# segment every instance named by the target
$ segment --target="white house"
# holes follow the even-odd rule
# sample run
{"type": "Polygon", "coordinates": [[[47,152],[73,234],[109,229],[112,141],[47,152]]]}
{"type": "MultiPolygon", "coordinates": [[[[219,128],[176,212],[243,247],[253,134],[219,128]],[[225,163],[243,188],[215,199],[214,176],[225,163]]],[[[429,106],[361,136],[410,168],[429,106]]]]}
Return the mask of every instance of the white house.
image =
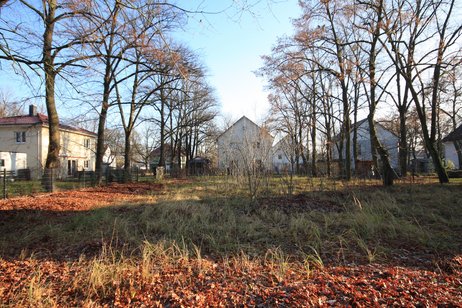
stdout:
{"type": "MultiPolygon", "coordinates": [[[[356,123],[357,135],[357,162],[354,162],[353,147],[354,126],[349,135],[351,142],[351,147],[350,151],[351,155],[351,167],[354,169],[357,163],[359,168],[369,168],[372,164],[372,156],[369,123],[367,118],[356,123]]],[[[383,147],[387,150],[391,166],[397,171],[399,168],[399,158],[398,154],[399,148],[399,137],[379,123],[375,121],[375,127],[377,134],[377,136],[383,147]]],[[[333,159],[339,159],[339,148],[338,143],[333,150],[333,159]]],[[[345,144],[342,151],[343,155],[343,159],[345,159],[345,144]]]]}
{"type": "Polygon", "coordinates": [[[259,126],[244,116],[243,116],[217,138],[217,162],[219,170],[225,170],[229,172],[233,172],[241,170],[252,165],[256,165],[260,167],[268,170],[272,169],[271,150],[272,149],[273,137],[266,129],[259,126]]]}
{"type": "Polygon", "coordinates": [[[458,128],[442,139],[442,142],[444,147],[444,151],[445,159],[447,163],[450,161],[454,164],[456,170],[462,168],[461,164],[462,154],[462,124],[458,128]]]}
{"type": "MultiPolygon", "coordinates": [[[[48,151],[49,137],[49,127],[48,118],[45,114],[38,113],[35,106],[31,105],[29,108],[29,114],[20,116],[8,117],[0,118],[0,152],[11,152],[26,153],[27,157],[27,168],[30,169],[32,178],[40,178],[43,172],[48,151]]],[[[87,170],[88,171],[94,171],[95,165],[95,153],[96,135],[92,132],[79,128],[73,127],[68,125],[60,124],[60,141],[61,147],[59,155],[60,159],[60,166],[57,177],[73,176],[77,171],[87,170]]]]}
{"type": "Polygon", "coordinates": [[[4,170],[8,171],[12,171],[14,175],[17,175],[17,170],[22,169],[26,169],[27,167],[27,154],[25,153],[9,152],[0,152],[0,171],[3,172],[4,170]]]}
{"type": "Polygon", "coordinates": [[[303,161],[301,156],[297,157],[294,145],[289,135],[287,135],[281,139],[273,146],[272,151],[272,163],[274,172],[279,173],[294,172],[296,164],[302,165],[303,161]]]}

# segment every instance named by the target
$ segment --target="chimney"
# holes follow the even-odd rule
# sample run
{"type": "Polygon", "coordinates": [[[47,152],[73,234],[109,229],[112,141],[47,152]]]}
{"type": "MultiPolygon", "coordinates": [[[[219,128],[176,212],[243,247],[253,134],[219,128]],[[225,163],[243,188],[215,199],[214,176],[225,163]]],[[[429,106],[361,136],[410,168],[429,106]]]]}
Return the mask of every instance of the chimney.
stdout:
{"type": "Polygon", "coordinates": [[[30,105],[29,108],[29,116],[37,116],[37,107],[34,105],[30,105]]]}

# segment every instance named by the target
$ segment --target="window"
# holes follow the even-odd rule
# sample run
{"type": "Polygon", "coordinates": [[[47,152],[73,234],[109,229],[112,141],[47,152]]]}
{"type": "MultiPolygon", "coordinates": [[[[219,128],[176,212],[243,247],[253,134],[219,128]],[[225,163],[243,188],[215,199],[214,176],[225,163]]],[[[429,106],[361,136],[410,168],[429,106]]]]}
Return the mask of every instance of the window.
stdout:
{"type": "Polygon", "coordinates": [[[280,160],[282,160],[282,155],[280,153],[278,156],[279,161],[280,160]]]}
{"type": "Polygon", "coordinates": [[[90,164],[89,165],[89,160],[85,160],[84,163],[84,168],[87,169],[88,169],[90,164]]]}
{"type": "Polygon", "coordinates": [[[77,169],[77,161],[75,160],[68,160],[68,175],[72,176],[76,173],[77,169]]]}
{"type": "Polygon", "coordinates": [[[90,139],[84,139],[84,147],[86,148],[90,148],[90,139]]]}
{"type": "Polygon", "coordinates": [[[4,159],[0,159],[0,167],[5,167],[5,160],[4,159]]]}
{"type": "Polygon", "coordinates": [[[15,132],[15,135],[16,143],[25,143],[26,141],[26,133],[25,131],[23,132],[15,132]]]}

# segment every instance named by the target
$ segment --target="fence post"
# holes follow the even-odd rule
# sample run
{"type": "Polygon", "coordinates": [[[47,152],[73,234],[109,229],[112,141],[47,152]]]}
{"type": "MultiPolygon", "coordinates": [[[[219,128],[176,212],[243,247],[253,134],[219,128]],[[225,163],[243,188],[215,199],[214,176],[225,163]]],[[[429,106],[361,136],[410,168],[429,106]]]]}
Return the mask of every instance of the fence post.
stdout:
{"type": "Polygon", "coordinates": [[[6,179],[6,169],[4,169],[3,172],[3,199],[6,199],[7,197],[6,179]]]}
{"type": "Polygon", "coordinates": [[[52,192],[54,192],[54,175],[53,177],[54,171],[56,169],[52,168],[50,174],[51,191],[52,192]]]}

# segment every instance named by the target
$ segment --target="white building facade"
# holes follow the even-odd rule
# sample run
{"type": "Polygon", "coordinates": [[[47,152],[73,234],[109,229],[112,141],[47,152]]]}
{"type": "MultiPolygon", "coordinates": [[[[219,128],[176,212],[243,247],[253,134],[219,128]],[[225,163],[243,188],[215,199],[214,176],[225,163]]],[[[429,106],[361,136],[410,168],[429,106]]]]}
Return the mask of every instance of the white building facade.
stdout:
{"type": "MultiPolygon", "coordinates": [[[[30,106],[29,114],[20,116],[0,118],[0,152],[8,152],[25,153],[27,157],[27,166],[30,170],[32,178],[40,178],[43,172],[48,151],[49,139],[49,135],[48,116],[36,112],[35,106],[30,106]]],[[[95,153],[96,139],[96,134],[86,130],[66,125],[60,124],[60,141],[61,147],[59,155],[60,159],[60,167],[57,172],[56,176],[61,177],[73,176],[78,171],[94,171],[96,157],[95,153]]]]}
{"type": "Polygon", "coordinates": [[[217,138],[217,165],[218,169],[229,173],[234,172],[255,166],[268,170],[272,170],[272,148],[273,138],[265,128],[262,128],[246,117],[243,116],[217,138]]]}
{"type": "MultiPolygon", "coordinates": [[[[399,170],[399,137],[379,123],[375,122],[375,127],[377,136],[382,145],[388,153],[391,166],[396,170],[399,170]]],[[[363,163],[372,162],[372,155],[370,133],[368,120],[364,119],[356,123],[357,137],[357,157],[358,163],[363,163]]],[[[356,164],[353,153],[353,138],[354,134],[353,128],[349,135],[351,143],[350,155],[351,159],[351,167],[355,168],[356,164]]],[[[339,159],[339,142],[333,147],[333,159],[339,159]]],[[[346,154],[345,144],[346,140],[343,140],[344,145],[342,151],[343,155],[343,159],[345,159],[346,154]]]]}

